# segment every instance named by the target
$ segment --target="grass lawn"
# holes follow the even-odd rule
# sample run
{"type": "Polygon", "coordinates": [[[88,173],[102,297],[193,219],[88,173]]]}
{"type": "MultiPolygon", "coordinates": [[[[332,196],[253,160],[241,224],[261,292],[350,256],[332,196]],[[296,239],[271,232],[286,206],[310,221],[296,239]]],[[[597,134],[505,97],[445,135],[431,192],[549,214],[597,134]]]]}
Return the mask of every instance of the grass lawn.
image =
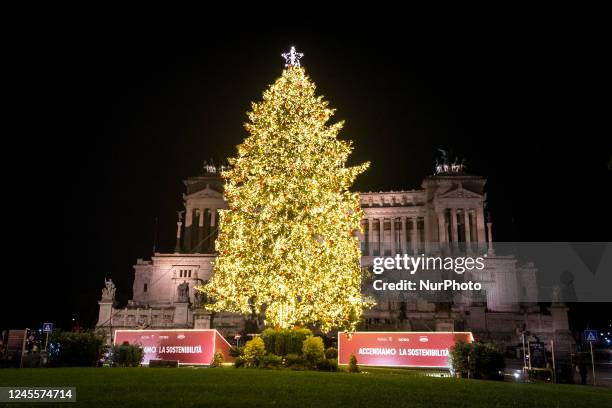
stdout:
{"type": "MultiPolygon", "coordinates": [[[[424,377],[400,370],[362,369],[367,372],[358,374],[261,370],[226,368],[212,369],[200,368],[159,369],[141,368],[59,368],[55,369],[0,369],[0,386],[75,386],[77,390],[77,405],[90,407],[97,406],[109,408],[128,407],[185,406],[236,407],[247,408],[264,406],[283,407],[379,407],[383,408],[400,407],[584,407],[595,408],[612,407],[612,389],[598,387],[574,385],[528,384],[424,377]]],[[[76,405],[68,403],[61,406],[70,407],[76,405]]],[[[23,406],[27,404],[11,404],[11,406],[23,406]]]]}

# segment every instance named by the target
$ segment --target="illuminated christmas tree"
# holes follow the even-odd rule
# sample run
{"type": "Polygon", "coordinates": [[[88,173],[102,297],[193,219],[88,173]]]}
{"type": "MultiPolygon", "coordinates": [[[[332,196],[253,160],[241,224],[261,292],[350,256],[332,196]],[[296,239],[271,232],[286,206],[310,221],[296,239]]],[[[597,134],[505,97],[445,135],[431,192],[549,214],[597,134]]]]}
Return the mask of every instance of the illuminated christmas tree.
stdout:
{"type": "Polygon", "coordinates": [[[238,147],[237,157],[229,159],[230,168],[223,173],[228,210],[220,211],[219,235],[215,245],[219,255],[214,263],[214,275],[202,289],[214,300],[209,309],[247,314],[264,312],[267,326],[288,327],[292,325],[314,324],[324,331],[336,327],[351,331],[355,329],[364,308],[372,304],[361,295],[360,244],[355,234],[361,227],[362,212],[357,194],[349,191],[357,175],[363,172],[369,164],[347,167],[346,162],[352,148],[351,142],[336,138],[344,123],[326,124],[334,112],[323,98],[315,95],[315,86],[299,63],[301,55],[292,47],[291,52],[283,55],[288,62],[282,75],[263,95],[263,102],[253,103],[246,129],[250,135],[238,147]]]}

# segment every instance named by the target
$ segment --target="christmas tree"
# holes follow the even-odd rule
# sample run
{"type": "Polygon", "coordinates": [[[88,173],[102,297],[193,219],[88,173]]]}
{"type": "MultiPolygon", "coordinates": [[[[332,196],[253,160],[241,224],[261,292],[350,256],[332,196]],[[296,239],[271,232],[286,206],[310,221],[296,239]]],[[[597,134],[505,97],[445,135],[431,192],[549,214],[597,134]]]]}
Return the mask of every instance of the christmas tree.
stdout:
{"type": "Polygon", "coordinates": [[[263,93],[263,102],[253,103],[246,129],[250,135],[238,147],[237,157],[229,159],[230,168],[223,173],[228,210],[220,211],[219,235],[215,245],[219,255],[215,261],[213,278],[201,289],[215,301],[207,307],[214,311],[226,311],[247,314],[265,313],[266,324],[275,327],[288,327],[292,325],[316,324],[323,332],[335,327],[353,331],[360,319],[364,307],[372,305],[361,294],[362,277],[359,242],[355,234],[361,227],[362,212],[357,194],[348,191],[357,175],[363,172],[369,164],[347,167],[346,162],[352,148],[351,142],[336,138],[344,123],[327,124],[334,112],[322,96],[315,96],[315,86],[299,63],[300,54],[292,47],[291,52],[283,55],[288,63],[280,78],[263,93]]]}

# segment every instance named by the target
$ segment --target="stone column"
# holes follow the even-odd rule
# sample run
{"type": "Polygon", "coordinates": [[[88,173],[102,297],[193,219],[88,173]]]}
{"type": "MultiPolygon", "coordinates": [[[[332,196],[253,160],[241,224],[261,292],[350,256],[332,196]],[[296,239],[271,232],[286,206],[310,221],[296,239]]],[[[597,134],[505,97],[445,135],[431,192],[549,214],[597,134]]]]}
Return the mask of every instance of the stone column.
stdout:
{"type": "Polygon", "coordinates": [[[471,244],[471,226],[469,213],[469,209],[465,207],[464,212],[465,239],[467,244],[471,244]]]}
{"type": "Polygon", "coordinates": [[[210,211],[211,211],[210,238],[210,248],[211,252],[215,252],[215,242],[217,237],[218,229],[216,228],[217,218],[217,208],[211,208],[210,211]]]}
{"type": "Polygon", "coordinates": [[[438,221],[439,241],[441,245],[442,246],[446,245],[447,241],[447,231],[445,219],[445,215],[444,211],[441,211],[437,212],[438,221]]]}
{"type": "Polygon", "coordinates": [[[424,249],[425,253],[429,253],[430,249],[431,234],[430,223],[430,216],[429,211],[426,211],[424,217],[424,249]]]}
{"type": "Polygon", "coordinates": [[[413,216],[412,219],[412,249],[414,254],[417,254],[418,250],[418,216],[413,216]]]}
{"type": "Polygon", "coordinates": [[[374,224],[378,224],[379,230],[374,233],[374,237],[375,241],[373,241],[373,243],[375,247],[374,249],[378,249],[379,251],[379,255],[381,255],[380,251],[381,249],[380,236],[381,236],[380,232],[381,228],[380,219],[378,218],[376,218],[372,221],[374,221],[374,224]]]}
{"type": "Polygon", "coordinates": [[[210,208],[204,208],[204,225],[203,234],[202,253],[209,253],[211,248],[212,238],[212,228],[211,224],[212,216],[210,208]]]}
{"type": "Polygon", "coordinates": [[[186,208],[185,221],[185,230],[183,244],[183,250],[186,252],[190,252],[192,249],[192,233],[193,225],[192,227],[193,219],[193,208],[186,208]]]}
{"type": "Polygon", "coordinates": [[[475,219],[477,234],[477,240],[479,248],[483,248],[486,242],[485,234],[484,213],[483,208],[479,206],[476,210],[476,221],[475,219]]]}
{"type": "Polygon", "coordinates": [[[203,247],[204,243],[203,241],[205,234],[204,227],[205,209],[203,208],[199,208],[201,209],[196,210],[196,214],[198,214],[198,229],[197,240],[195,249],[197,253],[201,253],[204,252],[203,247]]]}
{"type": "Polygon", "coordinates": [[[472,226],[470,222],[470,208],[463,208],[463,229],[465,233],[465,250],[468,254],[472,252],[472,226]]]}
{"type": "Polygon", "coordinates": [[[491,222],[487,222],[486,225],[487,225],[488,235],[488,255],[495,255],[494,246],[493,248],[492,228],[492,224],[491,222]]]}
{"type": "Polygon", "coordinates": [[[183,211],[178,211],[177,231],[176,238],[176,243],[174,252],[176,253],[180,253],[181,249],[181,235],[182,219],[182,215],[183,211]]]}
{"type": "Polygon", "coordinates": [[[458,247],[458,235],[457,214],[457,210],[453,207],[451,210],[451,217],[452,235],[453,245],[455,248],[458,247]]]}
{"type": "Polygon", "coordinates": [[[396,242],[397,242],[396,237],[396,232],[395,227],[396,217],[391,217],[390,221],[391,223],[391,254],[393,257],[397,253],[396,242]]]}
{"type": "Polygon", "coordinates": [[[373,256],[373,239],[374,235],[373,228],[373,218],[368,218],[368,249],[368,254],[369,256],[373,256]]]}
{"type": "Polygon", "coordinates": [[[385,236],[384,229],[384,217],[379,219],[379,250],[380,256],[384,256],[385,247],[384,244],[384,234],[385,236]]]}
{"type": "Polygon", "coordinates": [[[407,249],[406,230],[406,225],[407,217],[403,216],[401,218],[401,237],[400,241],[401,247],[401,251],[399,251],[403,254],[407,254],[408,253],[407,249]]]}

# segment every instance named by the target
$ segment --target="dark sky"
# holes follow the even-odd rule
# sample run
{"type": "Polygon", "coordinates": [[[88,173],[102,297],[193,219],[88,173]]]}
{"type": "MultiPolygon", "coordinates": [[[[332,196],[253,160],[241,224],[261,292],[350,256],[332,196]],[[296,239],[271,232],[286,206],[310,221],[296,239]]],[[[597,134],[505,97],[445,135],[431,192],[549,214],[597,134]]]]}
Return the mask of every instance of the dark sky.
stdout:
{"type": "Polygon", "coordinates": [[[198,173],[204,158],[219,160],[235,153],[235,146],[246,136],[242,126],[251,103],[280,75],[284,64],[280,56],[292,44],[305,54],[302,65],[337,112],[335,118],[347,120],[342,136],[355,141],[354,161],[372,161],[371,169],[357,181],[357,190],[419,188],[421,180],[432,171],[437,147],[446,147],[465,157],[471,172],[487,177],[488,207],[492,214],[496,241],[610,241],[609,193],[611,172],[607,169],[611,152],[609,130],[599,131],[593,123],[605,113],[597,98],[602,56],[590,49],[588,37],[597,33],[579,32],[568,25],[538,21],[508,22],[491,21],[488,25],[471,24],[407,29],[390,24],[385,28],[359,25],[328,30],[287,29],[261,33],[255,28],[238,26],[207,30],[115,24],[109,25],[68,24],[57,29],[58,38],[45,43],[40,106],[54,117],[53,127],[37,145],[42,158],[36,184],[42,197],[35,218],[38,239],[33,240],[40,257],[28,307],[4,318],[3,326],[35,325],[46,320],[65,326],[74,315],[86,326],[96,323],[97,303],[105,276],[114,278],[122,300],[129,299],[136,258],[151,256],[156,216],[158,220],[158,250],[173,249],[176,211],[181,208],[182,179],[198,173]]]}

